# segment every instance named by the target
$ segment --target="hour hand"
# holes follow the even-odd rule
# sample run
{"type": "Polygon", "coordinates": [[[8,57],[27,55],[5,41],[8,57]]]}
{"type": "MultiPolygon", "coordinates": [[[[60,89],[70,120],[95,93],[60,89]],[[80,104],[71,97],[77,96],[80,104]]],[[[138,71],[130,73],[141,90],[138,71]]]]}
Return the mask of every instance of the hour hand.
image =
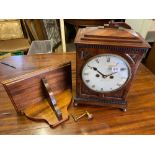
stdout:
{"type": "Polygon", "coordinates": [[[117,73],[118,72],[114,72],[112,73],[104,76],[106,77],[110,76],[117,73]]]}

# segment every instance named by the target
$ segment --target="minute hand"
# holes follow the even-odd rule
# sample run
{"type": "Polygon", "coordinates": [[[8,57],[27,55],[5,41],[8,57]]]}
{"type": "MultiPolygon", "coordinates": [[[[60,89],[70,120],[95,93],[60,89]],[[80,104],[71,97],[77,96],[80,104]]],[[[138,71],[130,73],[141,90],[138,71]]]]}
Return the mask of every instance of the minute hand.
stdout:
{"type": "Polygon", "coordinates": [[[102,73],[95,67],[87,66],[89,67],[95,71],[96,71],[101,75],[102,75],[103,78],[107,78],[105,77],[107,76],[102,73]]]}

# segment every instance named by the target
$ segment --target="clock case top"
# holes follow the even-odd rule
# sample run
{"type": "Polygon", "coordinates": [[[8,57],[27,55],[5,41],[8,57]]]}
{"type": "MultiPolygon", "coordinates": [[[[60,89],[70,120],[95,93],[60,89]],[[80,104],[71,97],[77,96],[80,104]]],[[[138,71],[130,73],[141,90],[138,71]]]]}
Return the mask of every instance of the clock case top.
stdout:
{"type": "Polygon", "coordinates": [[[86,28],[83,28],[79,29],[75,39],[76,51],[76,86],[77,84],[76,91],[75,102],[78,104],[102,105],[109,105],[122,108],[126,108],[127,105],[126,98],[128,92],[135,74],[140,63],[143,57],[146,53],[150,47],[150,45],[143,39],[141,35],[129,29],[110,28],[96,27],[90,27],[86,28]],[[82,80],[81,72],[84,65],[88,60],[94,56],[98,55],[100,54],[114,54],[118,55],[122,57],[129,63],[131,70],[131,75],[130,77],[124,86],[117,90],[111,92],[103,93],[96,92],[92,90],[91,90],[86,86],[82,80]]]}
{"type": "Polygon", "coordinates": [[[83,28],[79,29],[78,33],[77,34],[75,39],[75,43],[77,46],[77,44],[100,45],[118,46],[124,47],[143,48],[150,48],[150,46],[144,39],[141,35],[133,30],[129,29],[109,28],[97,27],[86,27],[88,28],[83,28]]]}

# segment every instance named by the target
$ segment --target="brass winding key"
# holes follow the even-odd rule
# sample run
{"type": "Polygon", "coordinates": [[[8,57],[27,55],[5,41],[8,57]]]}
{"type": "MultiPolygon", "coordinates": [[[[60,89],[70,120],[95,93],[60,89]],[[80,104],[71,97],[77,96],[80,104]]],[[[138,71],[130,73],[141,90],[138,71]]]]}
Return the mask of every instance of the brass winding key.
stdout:
{"type": "Polygon", "coordinates": [[[85,116],[87,116],[88,121],[89,120],[92,120],[93,118],[93,114],[91,114],[87,111],[84,111],[86,112],[80,115],[81,116],[76,117],[72,115],[73,118],[76,123],[79,119],[80,119],[85,116]]]}

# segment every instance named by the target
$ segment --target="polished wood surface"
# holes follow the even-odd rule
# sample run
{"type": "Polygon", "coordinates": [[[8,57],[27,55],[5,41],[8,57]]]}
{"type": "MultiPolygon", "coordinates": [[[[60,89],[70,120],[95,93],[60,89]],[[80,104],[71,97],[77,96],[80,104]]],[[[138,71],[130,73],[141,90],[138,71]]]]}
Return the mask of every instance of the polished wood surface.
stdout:
{"type": "Polygon", "coordinates": [[[65,63],[61,63],[58,59],[54,59],[55,63],[56,64],[49,67],[44,67],[43,69],[39,69],[35,71],[7,80],[1,82],[6,90],[7,93],[14,106],[16,111],[20,114],[24,114],[29,118],[36,121],[42,121],[46,122],[52,127],[54,127],[67,120],[69,116],[67,109],[72,99],[72,93],[71,66],[71,62],[65,63]]]}
{"type": "Polygon", "coordinates": [[[127,29],[119,29],[113,28],[91,27],[86,27],[88,28],[83,28],[79,29],[75,39],[75,43],[77,44],[98,45],[105,45],[114,46],[127,47],[131,47],[136,48],[134,47],[141,48],[150,48],[150,45],[145,41],[141,35],[137,33],[133,30],[127,29]]]}
{"type": "MultiPolygon", "coordinates": [[[[155,82],[155,77],[146,67],[141,64],[138,70],[128,96],[127,98],[129,106],[127,112],[123,112],[117,109],[113,108],[100,107],[90,106],[86,106],[74,107],[70,104],[69,111],[70,114],[78,115],[82,113],[86,110],[94,115],[94,119],[90,121],[84,118],[75,123],[71,116],[68,121],[57,127],[53,129],[49,127],[49,125],[45,123],[36,123],[24,117],[26,116],[18,116],[4,88],[0,84],[0,134],[155,134],[155,87],[154,80],[155,82]]],[[[9,63],[10,65],[14,65],[17,69],[11,68],[11,67],[0,64],[0,81],[12,78],[38,69],[43,67],[48,66],[54,63],[51,59],[51,57],[58,59],[63,62],[72,61],[72,67],[73,89],[75,90],[75,73],[76,66],[75,57],[75,53],[69,53],[65,54],[46,54],[27,56],[14,56],[0,60],[9,63]]]]}
{"type": "Polygon", "coordinates": [[[62,63],[55,59],[55,65],[51,65],[50,67],[45,67],[36,71],[31,72],[8,80],[5,80],[1,82],[6,90],[15,108],[18,113],[22,113],[27,107],[33,105],[31,104],[36,104],[36,106],[38,102],[43,101],[43,100],[48,97],[45,95],[45,89],[41,80],[46,79],[49,88],[53,89],[52,90],[53,95],[55,95],[62,92],[67,89],[71,89],[72,85],[71,82],[71,64],[70,62],[66,63],[62,63]]]}
{"type": "Polygon", "coordinates": [[[72,100],[72,93],[71,89],[68,89],[56,95],[55,98],[57,102],[57,106],[59,109],[62,115],[61,119],[60,120],[57,118],[55,113],[54,110],[51,109],[49,102],[45,99],[45,100],[38,103],[36,104],[38,105],[32,105],[28,107],[24,110],[24,114],[29,118],[37,122],[47,122],[51,127],[55,127],[65,122],[69,118],[68,107],[72,100]]]}

